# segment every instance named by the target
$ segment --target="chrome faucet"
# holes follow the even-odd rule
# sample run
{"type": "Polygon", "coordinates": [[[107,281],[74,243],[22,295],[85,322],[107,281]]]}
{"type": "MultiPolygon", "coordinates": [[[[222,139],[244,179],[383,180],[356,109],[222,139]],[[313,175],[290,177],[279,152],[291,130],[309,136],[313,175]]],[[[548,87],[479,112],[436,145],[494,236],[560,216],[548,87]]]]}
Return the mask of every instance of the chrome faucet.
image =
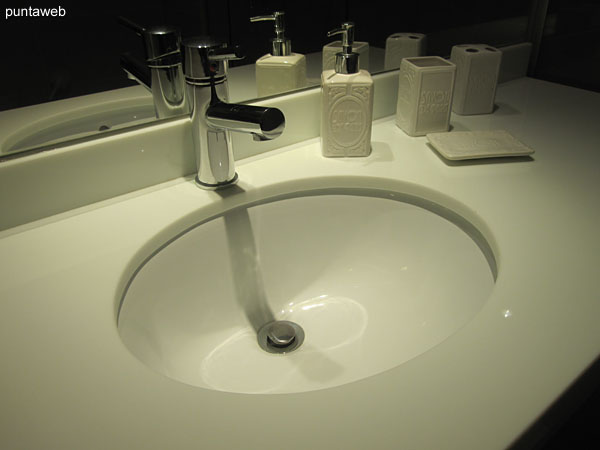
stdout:
{"type": "Polygon", "coordinates": [[[157,26],[145,28],[123,17],[119,17],[118,22],[135,32],[143,38],[147,60],[143,63],[128,53],[122,54],[120,60],[121,66],[128,76],[145,87],[152,93],[156,116],[160,118],[172,117],[190,113],[190,106],[185,93],[185,85],[182,66],[182,59],[180,50],[181,36],[178,29],[170,26],[157,26]]]}
{"type": "Polygon", "coordinates": [[[238,177],[236,171],[229,131],[236,131],[252,134],[255,140],[269,140],[280,136],[285,127],[285,118],[280,109],[228,103],[227,68],[228,60],[244,58],[238,47],[230,48],[225,44],[208,37],[195,37],[183,41],[185,79],[187,84],[187,96],[192,109],[191,116],[193,140],[196,155],[197,171],[196,183],[201,187],[207,189],[218,189],[235,184],[238,177]]]}

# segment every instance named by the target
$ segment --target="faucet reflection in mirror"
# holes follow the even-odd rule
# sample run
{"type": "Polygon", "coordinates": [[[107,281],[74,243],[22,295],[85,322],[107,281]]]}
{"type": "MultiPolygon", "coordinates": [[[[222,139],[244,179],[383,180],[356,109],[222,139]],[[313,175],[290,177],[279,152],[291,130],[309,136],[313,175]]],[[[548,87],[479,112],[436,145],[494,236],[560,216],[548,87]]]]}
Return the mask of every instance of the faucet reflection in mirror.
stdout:
{"type": "Polygon", "coordinates": [[[228,60],[243,58],[238,47],[230,48],[225,44],[208,37],[189,38],[183,42],[184,55],[185,78],[187,85],[187,95],[192,108],[191,118],[194,148],[196,156],[197,172],[196,183],[201,187],[207,189],[218,189],[235,184],[238,177],[235,171],[232,147],[229,132],[234,131],[252,134],[255,140],[269,140],[280,136],[285,126],[285,117],[279,109],[238,104],[229,104],[226,69],[228,60]]]}
{"type": "Polygon", "coordinates": [[[122,67],[129,77],[148,89],[152,93],[153,101],[157,118],[167,118],[190,113],[190,107],[185,94],[185,85],[183,77],[182,60],[180,48],[181,38],[180,32],[177,28],[169,26],[156,26],[145,28],[121,16],[117,20],[143,38],[146,57],[145,63],[139,61],[128,53],[122,54],[120,59],[122,67]]]}

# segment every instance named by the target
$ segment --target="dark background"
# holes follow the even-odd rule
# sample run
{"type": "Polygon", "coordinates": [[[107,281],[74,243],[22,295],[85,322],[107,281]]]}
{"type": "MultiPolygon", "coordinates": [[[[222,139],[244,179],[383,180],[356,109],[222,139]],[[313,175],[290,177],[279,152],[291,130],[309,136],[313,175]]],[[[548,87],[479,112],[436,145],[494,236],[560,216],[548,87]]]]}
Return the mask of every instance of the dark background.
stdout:
{"type": "MultiPolygon", "coordinates": [[[[184,36],[203,35],[218,36],[229,42],[243,44],[247,53],[246,62],[252,62],[270,50],[268,40],[274,35],[271,22],[250,23],[249,17],[281,10],[286,12],[286,35],[292,39],[293,51],[306,54],[317,51],[327,42],[326,32],[339,26],[343,20],[353,20],[356,24],[356,39],[384,48],[386,36],[394,32],[407,31],[428,33],[513,17],[527,17],[535,0],[476,1],[468,0],[431,0],[396,2],[373,0],[288,1],[284,0],[229,0],[184,2],[180,0],[137,0],[118,2],[111,0],[95,3],[77,2],[70,0],[51,3],[45,0],[34,7],[63,7],[66,11],[66,17],[46,18],[8,18],[0,17],[0,41],[3,48],[2,57],[0,110],[8,109],[133,85],[119,67],[119,54],[128,51],[143,56],[142,38],[117,23],[116,17],[122,15],[144,26],[167,24],[178,26],[184,36]]],[[[580,1],[550,0],[550,10],[553,16],[551,33],[544,36],[535,76],[599,91],[599,6],[597,0],[580,1]]],[[[447,57],[454,42],[436,42],[431,37],[427,45],[431,53],[447,57]]],[[[19,0],[7,6],[12,8],[27,7],[31,5],[19,0]]],[[[490,45],[507,45],[515,42],[494,42],[490,45]]]]}
{"type": "Polygon", "coordinates": [[[550,0],[547,17],[536,66],[532,74],[534,77],[593,91],[600,92],[600,0],[550,0]]]}

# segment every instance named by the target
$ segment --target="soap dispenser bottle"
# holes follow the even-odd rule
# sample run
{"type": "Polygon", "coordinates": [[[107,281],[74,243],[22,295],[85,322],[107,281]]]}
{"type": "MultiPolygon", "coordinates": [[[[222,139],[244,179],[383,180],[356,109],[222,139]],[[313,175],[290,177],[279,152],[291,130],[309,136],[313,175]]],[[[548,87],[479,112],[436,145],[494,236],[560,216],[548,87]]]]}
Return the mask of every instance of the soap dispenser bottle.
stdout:
{"type": "Polygon", "coordinates": [[[371,137],[374,87],[372,78],[368,71],[359,69],[359,55],[352,51],[354,36],[354,23],[346,22],[338,29],[329,32],[328,36],[342,34],[342,51],[336,55],[335,70],[324,70],[322,74],[321,136],[322,154],[327,157],[368,156],[371,151],[371,137]]]}
{"type": "Polygon", "coordinates": [[[285,38],[284,12],[276,11],[271,15],[251,17],[250,22],[269,21],[274,21],[276,37],[271,40],[272,48],[270,54],[266,54],[257,60],[255,65],[257,93],[259,97],[267,96],[289,91],[295,89],[305,87],[307,83],[306,72],[306,60],[305,55],[291,52],[291,41],[285,38]]]}

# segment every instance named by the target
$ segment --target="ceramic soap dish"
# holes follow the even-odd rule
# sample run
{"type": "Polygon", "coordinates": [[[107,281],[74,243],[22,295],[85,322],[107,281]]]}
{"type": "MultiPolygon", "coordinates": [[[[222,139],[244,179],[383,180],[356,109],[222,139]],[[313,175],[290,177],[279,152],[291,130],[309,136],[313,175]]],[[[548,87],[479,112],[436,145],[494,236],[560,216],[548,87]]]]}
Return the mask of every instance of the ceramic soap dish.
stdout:
{"type": "Polygon", "coordinates": [[[491,130],[487,131],[463,131],[430,133],[426,135],[429,142],[443,157],[449,160],[459,160],[488,158],[521,156],[533,154],[533,150],[518,140],[505,130],[491,130]]]}

